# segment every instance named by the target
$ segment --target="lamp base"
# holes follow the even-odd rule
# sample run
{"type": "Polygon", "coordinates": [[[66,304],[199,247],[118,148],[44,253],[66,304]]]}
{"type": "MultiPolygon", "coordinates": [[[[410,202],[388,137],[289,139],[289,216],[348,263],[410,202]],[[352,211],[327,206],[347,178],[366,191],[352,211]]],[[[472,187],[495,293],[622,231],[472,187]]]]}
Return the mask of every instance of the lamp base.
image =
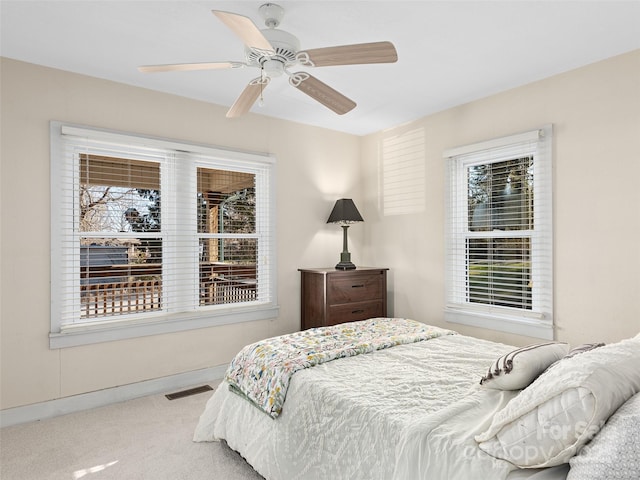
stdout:
{"type": "Polygon", "coordinates": [[[357,268],[356,267],[352,262],[348,261],[340,261],[335,267],[336,270],[354,270],[357,268]]]}

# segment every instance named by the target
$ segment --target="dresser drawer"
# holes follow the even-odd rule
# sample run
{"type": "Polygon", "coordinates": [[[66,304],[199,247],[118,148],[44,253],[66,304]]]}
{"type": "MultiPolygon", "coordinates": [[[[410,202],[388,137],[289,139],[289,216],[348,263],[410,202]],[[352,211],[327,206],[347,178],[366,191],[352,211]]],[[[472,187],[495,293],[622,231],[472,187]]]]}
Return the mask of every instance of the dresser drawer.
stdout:
{"type": "Polygon", "coordinates": [[[328,303],[334,305],[371,300],[380,299],[384,298],[384,276],[381,274],[373,274],[353,275],[342,277],[329,278],[327,289],[328,303]]]}
{"type": "Polygon", "coordinates": [[[382,299],[377,301],[354,303],[346,305],[330,306],[329,309],[329,313],[327,321],[327,325],[334,325],[345,322],[356,321],[377,317],[381,317],[385,316],[382,299]]]}

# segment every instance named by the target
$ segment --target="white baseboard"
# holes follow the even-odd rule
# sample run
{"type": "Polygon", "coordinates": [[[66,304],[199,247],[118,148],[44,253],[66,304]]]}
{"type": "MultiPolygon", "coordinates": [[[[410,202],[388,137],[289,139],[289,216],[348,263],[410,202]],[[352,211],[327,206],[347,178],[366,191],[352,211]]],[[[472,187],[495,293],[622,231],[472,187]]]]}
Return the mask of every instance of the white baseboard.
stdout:
{"type": "Polygon", "coordinates": [[[41,420],[67,414],[108,405],[145,396],[163,393],[170,393],[178,389],[189,387],[222,379],[227,369],[227,364],[135,383],[77,395],[52,400],[35,404],[11,408],[0,411],[0,427],[4,427],[41,420]]]}

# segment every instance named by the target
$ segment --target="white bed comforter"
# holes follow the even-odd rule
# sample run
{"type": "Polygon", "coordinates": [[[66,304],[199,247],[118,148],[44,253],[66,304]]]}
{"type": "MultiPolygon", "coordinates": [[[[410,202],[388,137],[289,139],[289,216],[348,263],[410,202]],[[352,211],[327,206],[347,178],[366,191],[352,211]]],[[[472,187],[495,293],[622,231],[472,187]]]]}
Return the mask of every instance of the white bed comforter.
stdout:
{"type": "Polygon", "coordinates": [[[407,480],[504,479],[514,467],[507,462],[494,459],[478,449],[473,437],[488,427],[493,414],[505,405],[516,393],[483,389],[478,383],[490,363],[513,347],[459,335],[452,335],[333,361],[297,372],[292,378],[282,414],[275,420],[229,389],[225,382],[221,383],[209,401],[194,434],[194,441],[225,440],[231,448],[237,451],[267,480],[324,480],[328,479],[371,480],[407,480]]]}

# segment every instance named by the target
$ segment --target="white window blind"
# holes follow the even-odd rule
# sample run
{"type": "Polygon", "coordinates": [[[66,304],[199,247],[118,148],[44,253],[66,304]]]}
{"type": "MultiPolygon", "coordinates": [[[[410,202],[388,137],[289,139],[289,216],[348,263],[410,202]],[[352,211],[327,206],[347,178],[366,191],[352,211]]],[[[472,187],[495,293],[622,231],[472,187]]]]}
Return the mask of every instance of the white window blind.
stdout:
{"type": "Polygon", "coordinates": [[[553,308],[551,152],[552,128],[548,126],[538,130],[455,149],[445,152],[448,163],[447,174],[447,268],[445,317],[451,321],[543,338],[553,338],[553,308]]]}
{"type": "Polygon", "coordinates": [[[155,329],[160,333],[235,321],[257,319],[273,313],[276,304],[274,274],[272,159],[267,156],[226,151],[206,147],[58,124],[53,122],[52,130],[52,345],[66,346],[71,338],[88,329],[94,332],[86,342],[100,341],[99,329],[131,327],[122,337],[150,333],[140,325],[164,323],[172,327],[155,329]]]}

